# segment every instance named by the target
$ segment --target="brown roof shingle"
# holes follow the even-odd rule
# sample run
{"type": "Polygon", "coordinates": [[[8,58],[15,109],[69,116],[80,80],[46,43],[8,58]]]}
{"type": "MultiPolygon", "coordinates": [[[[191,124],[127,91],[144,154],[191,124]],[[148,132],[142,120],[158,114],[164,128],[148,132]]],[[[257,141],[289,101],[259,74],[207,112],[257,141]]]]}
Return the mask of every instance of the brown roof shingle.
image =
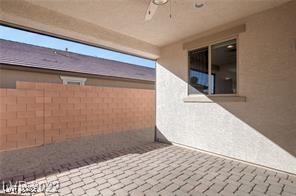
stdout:
{"type": "Polygon", "coordinates": [[[73,72],[80,73],[96,75],[101,76],[106,76],[124,78],[142,80],[151,81],[155,81],[155,69],[151,68],[144,67],[121,62],[110,60],[64,51],[53,49],[21,43],[0,39],[0,63],[2,64],[15,65],[33,68],[39,68],[52,70],[73,72]]]}

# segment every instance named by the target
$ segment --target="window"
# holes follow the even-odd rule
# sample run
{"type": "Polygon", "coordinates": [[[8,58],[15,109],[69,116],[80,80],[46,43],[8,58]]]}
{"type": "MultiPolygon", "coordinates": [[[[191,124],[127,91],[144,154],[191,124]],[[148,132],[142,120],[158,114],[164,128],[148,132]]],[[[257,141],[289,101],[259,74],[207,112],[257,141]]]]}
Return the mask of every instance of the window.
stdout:
{"type": "Polygon", "coordinates": [[[69,85],[67,84],[74,85],[78,85],[82,86],[85,85],[86,78],[73,77],[67,76],[60,76],[62,80],[64,85],[69,85]]]}
{"type": "Polygon", "coordinates": [[[201,93],[210,95],[215,94],[237,94],[237,61],[236,63],[237,55],[236,51],[237,45],[235,39],[215,44],[202,48],[194,50],[189,52],[189,94],[197,94],[201,93]]]}

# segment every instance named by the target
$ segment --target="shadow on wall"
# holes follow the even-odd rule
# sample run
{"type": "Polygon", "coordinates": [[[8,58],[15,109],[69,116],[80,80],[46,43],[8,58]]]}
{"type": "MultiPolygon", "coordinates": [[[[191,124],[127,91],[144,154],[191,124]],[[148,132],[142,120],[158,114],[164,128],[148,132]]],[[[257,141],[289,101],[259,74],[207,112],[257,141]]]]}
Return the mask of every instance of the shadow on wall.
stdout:
{"type": "MultiPolygon", "coordinates": [[[[188,97],[188,53],[183,48],[183,42],[179,42],[163,47],[157,65],[156,91],[157,113],[156,125],[160,133],[169,141],[208,151],[290,172],[296,173],[296,104],[295,100],[296,94],[295,84],[296,80],[296,58],[294,45],[295,41],[296,27],[293,22],[296,18],[296,2],[291,2],[278,7],[274,8],[247,18],[242,22],[246,24],[246,31],[238,35],[238,94],[246,97],[246,102],[223,102],[218,101],[211,103],[192,103],[184,102],[184,98],[188,97]]],[[[222,31],[218,28],[208,34],[222,31]]]]}
{"type": "Polygon", "coordinates": [[[262,103],[262,101],[256,101],[253,96],[248,99],[247,97],[247,103],[239,105],[240,104],[222,103],[217,103],[225,109],[230,112],[236,117],[241,120],[273,142],[285,150],[292,155],[296,157],[296,133],[295,129],[296,125],[293,119],[292,119],[296,114],[288,114],[286,110],[291,110],[291,113],[293,112],[291,108],[287,108],[285,100],[280,100],[280,98],[277,98],[278,105],[270,103],[262,103]]]}
{"type": "MultiPolygon", "coordinates": [[[[182,73],[177,75],[174,73],[180,73],[180,70],[161,64],[157,64],[157,116],[156,123],[157,141],[169,143],[176,143],[246,161],[286,171],[296,172],[294,165],[296,165],[296,133],[295,129],[296,125],[293,119],[296,115],[296,109],[287,105],[288,95],[282,94],[275,97],[271,95],[273,89],[269,89],[271,92],[265,91],[265,93],[244,93],[240,94],[247,97],[246,102],[219,102],[212,100],[212,103],[187,103],[182,100],[187,96],[188,82],[182,73]],[[284,164],[282,163],[290,165],[288,169],[280,164],[284,164]],[[269,98],[262,100],[265,96],[272,96],[269,98]]],[[[260,78],[254,77],[252,83],[254,83],[254,89],[260,82],[260,78]]],[[[212,99],[200,93],[198,94],[210,99],[212,99]]],[[[294,100],[290,100],[289,103],[294,103],[294,100]]]]}
{"type": "MultiPolygon", "coordinates": [[[[296,106],[295,99],[296,93],[293,87],[293,83],[294,81],[290,80],[288,75],[288,79],[284,79],[282,75],[277,79],[273,76],[268,76],[275,73],[260,72],[258,69],[258,73],[240,73],[240,87],[239,92],[241,96],[246,96],[246,102],[218,101],[210,97],[206,97],[208,98],[223,108],[248,125],[253,129],[257,131],[284,149],[292,155],[296,156],[296,130],[295,132],[296,124],[296,106]]],[[[198,91],[184,80],[190,88],[198,91]]],[[[295,67],[294,69],[290,69],[291,73],[296,73],[295,67]]],[[[201,91],[196,93],[202,95],[201,91]]]]}

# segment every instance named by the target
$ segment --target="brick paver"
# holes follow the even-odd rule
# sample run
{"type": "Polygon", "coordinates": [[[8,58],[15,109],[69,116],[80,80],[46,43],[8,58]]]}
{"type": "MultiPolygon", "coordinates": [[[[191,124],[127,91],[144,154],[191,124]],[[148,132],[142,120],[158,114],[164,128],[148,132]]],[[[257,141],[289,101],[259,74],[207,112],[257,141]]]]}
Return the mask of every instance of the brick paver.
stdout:
{"type": "Polygon", "coordinates": [[[262,168],[233,160],[227,159],[180,147],[158,143],[152,143],[133,148],[129,148],[111,153],[103,154],[73,163],[66,164],[57,169],[53,169],[51,173],[45,176],[41,177],[34,174],[30,176],[18,176],[13,178],[20,179],[29,179],[30,183],[53,182],[59,182],[58,193],[52,195],[138,195],[176,195],[180,196],[193,195],[223,195],[227,196],[234,195],[284,195],[282,196],[296,195],[296,176],[262,168]]]}

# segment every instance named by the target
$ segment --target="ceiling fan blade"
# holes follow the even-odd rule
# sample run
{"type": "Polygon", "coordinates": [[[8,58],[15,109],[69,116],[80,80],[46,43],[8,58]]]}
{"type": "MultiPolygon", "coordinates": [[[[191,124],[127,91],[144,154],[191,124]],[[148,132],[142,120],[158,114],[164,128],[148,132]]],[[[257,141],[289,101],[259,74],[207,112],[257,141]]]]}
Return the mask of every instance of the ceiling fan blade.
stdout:
{"type": "Polygon", "coordinates": [[[155,4],[154,5],[153,0],[151,0],[148,7],[145,15],[145,19],[146,21],[151,20],[156,11],[158,7],[159,6],[155,4]]]}

